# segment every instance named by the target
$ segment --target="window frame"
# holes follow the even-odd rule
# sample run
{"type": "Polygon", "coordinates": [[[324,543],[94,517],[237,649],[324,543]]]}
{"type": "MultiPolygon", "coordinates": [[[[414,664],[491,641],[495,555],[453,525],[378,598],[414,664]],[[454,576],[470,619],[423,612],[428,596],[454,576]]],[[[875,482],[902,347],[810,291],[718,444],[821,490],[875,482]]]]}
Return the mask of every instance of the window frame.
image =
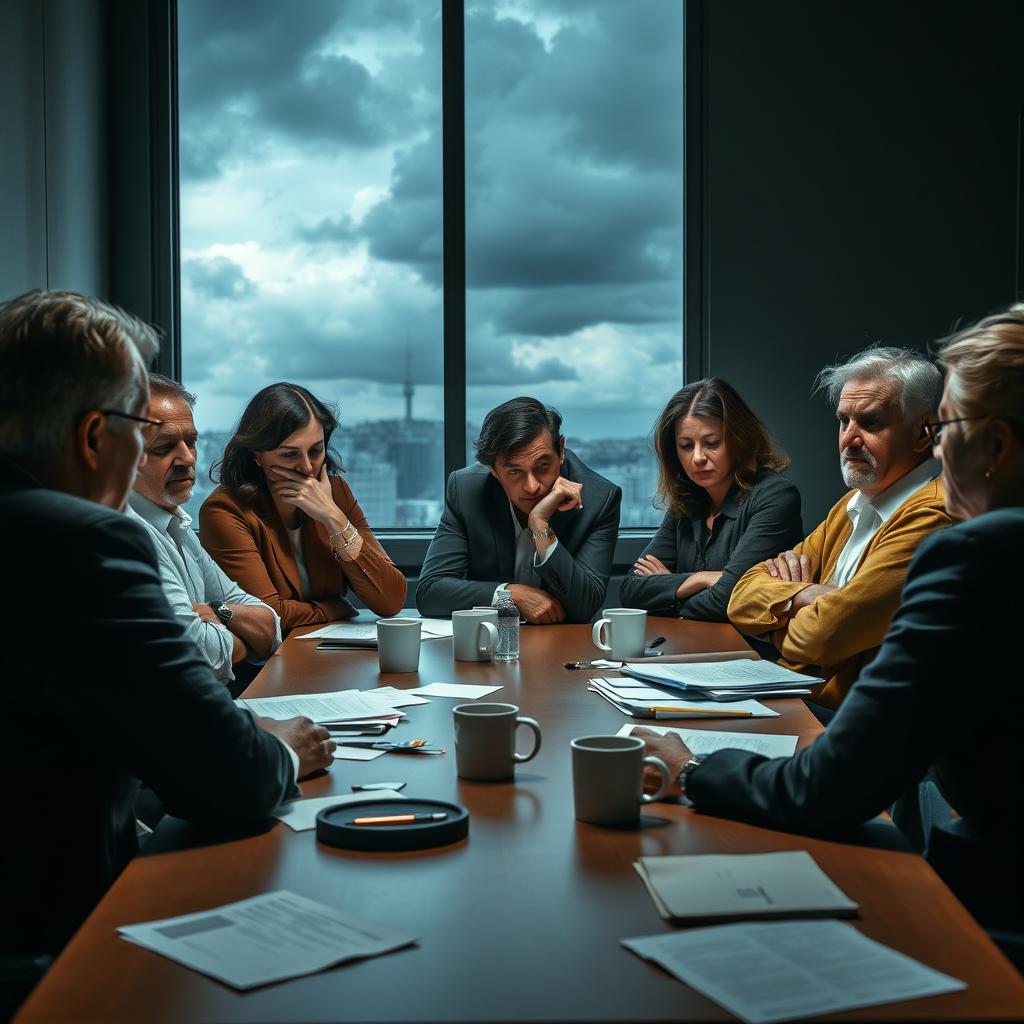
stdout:
{"type": "MultiPolygon", "coordinates": [[[[178,0],[149,0],[135,8],[135,26],[141,23],[149,44],[137,53],[133,78],[143,72],[149,80],[149,194],[154,200],[148,220],[151,251],[148,301],[125,302],[132,308],[147,309],[166,337],[157,363],[160,373],[181,380],[180,264],[178,138],[178,0]]],[[[442,299],[443,311],[444,477],[465,465],[466,380],[465,131],[465,0],[440,0],[442,48],[442,225],[443,247],[442,299]]],[[[683,58],[683,148],[681,186],[683,191],[682,318],[682,382],[704,377],[708,373],[707,290],[704,272],[707,250],[704,129],[705,117],[705,67],[702,42],[708,0],[678,0],[684,7],[683,58]]],[[[434,531],[426,528],[381,528],[374,531],[398,566],[417,572],[434,531]]],[[[615,554],[616,571],[630,565],[653,536],[655,528],[621,528],[615,554]]],[[[115,0],[112,21],[132,24],[127,7],[131,0],[115,0]]]]}

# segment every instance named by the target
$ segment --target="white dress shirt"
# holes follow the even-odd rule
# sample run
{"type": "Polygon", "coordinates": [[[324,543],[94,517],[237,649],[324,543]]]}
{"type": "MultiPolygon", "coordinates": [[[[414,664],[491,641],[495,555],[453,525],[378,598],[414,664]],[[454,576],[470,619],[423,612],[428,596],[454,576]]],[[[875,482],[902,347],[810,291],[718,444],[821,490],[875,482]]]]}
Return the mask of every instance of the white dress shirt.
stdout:
{"type": "Polygon", "coordinates": [[[229,579],[203,548],[191,527],[191,517],[180,507],[170,513],[133,490],[129,496],[128,515],[145,526],[153,539],[157,553],[162,587],[176,618],[197,645],[218,679],[225,684],[234,678],[232,665],[233,635],[224,624],[204,622],[193,609],[193,605],[219,601],[229,604],[259,606],[273,616],[275,630],[274,649],[281,644],[280,618],[270,607],[242,590],[236,583],[229,579]]]}
{"type": "Polygon", "coordinates": [[[899,479],[872,501],[858,489],[847,504],[847,512],[854,527],[839,557],[831,581],[832,586],[842,587],[852,579],[858,568],[868,544],[880,528],[913,493],[939,473],[940,467],[934,459],[929,458],[899,479]]]}
{"type": "MultiPolygon", "coordinates": [[[[558,545],[557,537],[546,551],[543,558],[538,559],[535,543],[528,523],[524,526],[520,524],[513,504],[509,500],[509,507],[514,529],[514,539],[515,555],[513,579],[508,582],[523,584],[539,589],[542,581],[540,576],[535,569],[546,562],[558,545]]],[[[502,583],[496,588],[492,598],[492,604],[496,604],[498,599],[498,591],[506,587],[509,583],[502,583]]]]}

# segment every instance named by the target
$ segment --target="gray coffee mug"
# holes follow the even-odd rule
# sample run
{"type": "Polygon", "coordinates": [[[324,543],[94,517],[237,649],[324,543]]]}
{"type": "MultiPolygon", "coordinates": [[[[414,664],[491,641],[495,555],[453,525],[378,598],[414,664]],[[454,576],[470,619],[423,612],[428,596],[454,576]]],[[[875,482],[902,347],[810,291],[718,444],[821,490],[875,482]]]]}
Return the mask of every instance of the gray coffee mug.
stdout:
{"type": "Polygon", "coordinates": [[[644,740],[633,736],[589,736],[571,740],[575,815],[577,819],[594,824],[624,824],[638,822],[640,805],[662,799],[671,782],[670,772],[663,760],[653,756],[644,756],[644,740]],[[655,794],[643,794],[642,789],[643,768],[646,763],[657,767],[662,773],[662,784],[655,794]]]}
{"type": "Polygon", "coordinates": [[[422,623],[420,619],[398,617],[377,620],[377,633],[379,668],[381,673],[414,672],[418,671],[422,623]]]}
{"type": "Polygon", "coordinates": [[[453,640],[453,651],[455,660],[466,661],[491,661],[498,642],[498,618],[496,609],[488,608],[484,609],[456,610],[452,612],[453,640]]]}
{"type": "Polygon", "coordinates": [[[456,706],[453,711],[457,774],[461,778],[478,781],[507,781],[514,777],[515,764],[531,760],[539,751],[541,744],[541,733],[539,725],[534,719],[518,716],[518,706],[502,703],[470,703],[456,706]],[[534,734],[534,747],[528,754],[518,754],[515,749],[516,729],[521,725],[527,726],[534,734]]]}

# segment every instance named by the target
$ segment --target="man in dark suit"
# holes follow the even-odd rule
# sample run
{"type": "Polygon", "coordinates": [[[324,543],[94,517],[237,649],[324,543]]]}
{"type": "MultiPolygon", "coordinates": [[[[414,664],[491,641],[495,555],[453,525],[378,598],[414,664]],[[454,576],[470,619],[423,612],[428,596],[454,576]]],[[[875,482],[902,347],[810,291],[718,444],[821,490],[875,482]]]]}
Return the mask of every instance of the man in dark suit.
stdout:
{"type": "Polygon", "coordinates": [[[534,399],[521,396],[488,412],[476,443],[478,464],[455,472],[447,480],[444,512],[425,559],[416,592],[417,606],[424,616],[448,616],[455,610],[493,603],[498,588],[507,587],[522,616],[530,623],[587,622],[596,614],[605,596],[618,531],[621,489],[592,471],[564,446],[559,413],[534,399]]]}
{"type": "Polygon", "coordinates": [[[5,649],[4,728],[0,768],[13,787],[31,791],[0,852],[0,952],[55,952],[65,943],[136,850],[133,802],[140,778],[153,789],[170,813],[199,822],[260,821],[295,790],[295,779],[330,764],[333,745],[326,731],[303,718],[280,723],[257,719],[236,707],[174,617],[163,593],[155,552],[145,529],[122,512],[141,459],[149,395],[145,363],[157,349],[153,330],[114,307],[75,293],[35,291],[0,304],[0,531],[6,539],[5,566],[10,583],[0,601],[3,622],[14,625],[5,649]]]}

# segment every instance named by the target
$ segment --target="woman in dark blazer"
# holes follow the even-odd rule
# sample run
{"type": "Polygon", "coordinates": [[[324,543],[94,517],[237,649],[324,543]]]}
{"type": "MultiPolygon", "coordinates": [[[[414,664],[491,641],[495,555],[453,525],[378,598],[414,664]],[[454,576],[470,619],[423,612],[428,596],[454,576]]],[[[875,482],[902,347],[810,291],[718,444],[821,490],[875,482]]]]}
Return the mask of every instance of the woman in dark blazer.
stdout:
{"type": "Polygon", "coordinates": [[[948,374],[937,420],[925,428],[942,463],[947,511],[964,522],[933,534],[920,545],[909,568],[900,605],[877,655],[861,674],[826,730],[808,747],[789,758],[768,759],[738,750],[721,750],[698,763],[679,740],[645,735],[649,749],[668,762],[697,811],[805,833],[839,833],[874,817],[930,773],[957,814],[931,823],[924,855],[978,920],[990,928],[1024,929],[1024,764],[1020,736],[1024,707],[1020,651],[1014,639],[1020,627],[1020,582],[1024,577],[1024,303],[989,318],[949,339],[939,359],[948,374]]]}
{"type": "Polygon", "coordinates": [[[299,625],[320,624],[358,614],[345,595],[352,590],[373,611],[386,617],[403,608],[407,582],[374,537],[328,446],[337,422],[330,409],[302,386],[279,382],[262,390],[250,401],[220,463],[215,463],[211,475],[219,469],[220,485],[205,500],[200,511],[200,539],[205,549],[241,588],[271,606],[280,615],[283,633],[299,625]]]}
{"type": "Polygon", "coordinates": [[[800,496],[795,486],[780,474],[789,460],[775,445],[764,425],[729,384],[718,377],[687,385],[671,397],[654,428],[654,443],[659,462],[658,495],[668,510],[658,531],[621,585],[622,605],[694,619],[727,622],[727,609],[733,586],[749,567],[795,545],[803,537],[800,496]]]}

